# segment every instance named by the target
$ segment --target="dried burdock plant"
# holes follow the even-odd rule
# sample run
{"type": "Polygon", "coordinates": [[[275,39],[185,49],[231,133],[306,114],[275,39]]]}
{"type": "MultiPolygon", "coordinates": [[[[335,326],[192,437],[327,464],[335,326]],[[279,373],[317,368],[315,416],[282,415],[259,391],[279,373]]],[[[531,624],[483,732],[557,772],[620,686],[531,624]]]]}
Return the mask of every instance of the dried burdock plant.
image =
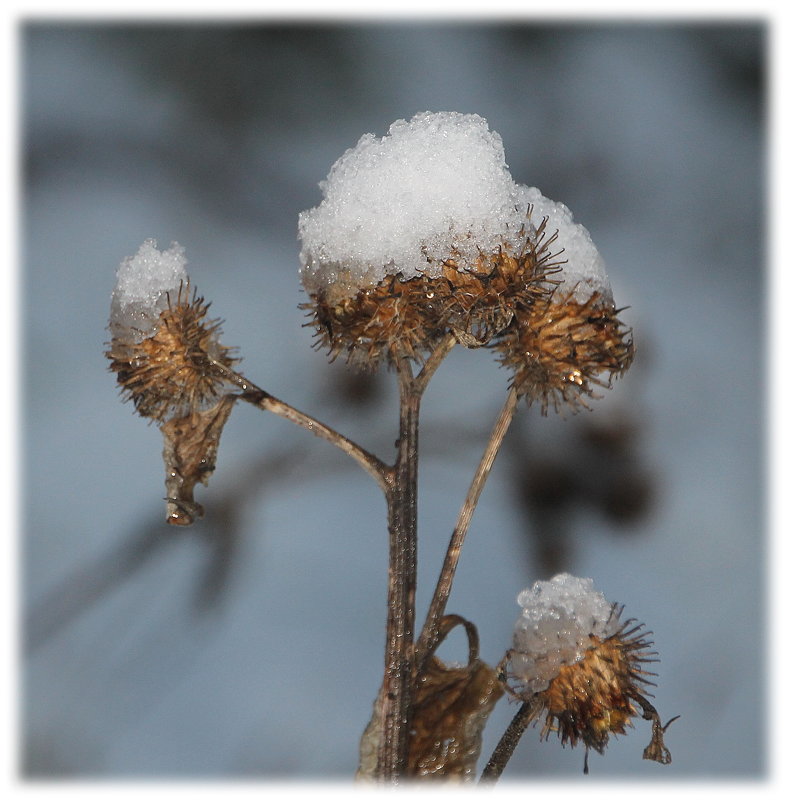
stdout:
{"type": "Polygon", "coordinates": [[[214,469],[221,434],[236,399],[235,395],[226,395],[214,406],[209,409],[192,411],[178,417],[172,418],[160,425],[164,440],[163,457],[166,471],[165,484],[167,491],[167,522],[177,525],[189,525],[204,514],[202,506],[194,501],[193,490],[197,483],[206,484],[214,469]]]}
{"type": "Polygon", "coordinates": [[[408,776],[416,778],[446,779],[464,782],[474,781],[476,774],[476,767],[481,749],[483,729],[496,702],[503,694],[496,671],[478,658],[463,666],[446,665],[435,656],[430,656],[415,685],[408,759],[408,776]]]}
{"type": "Polygon", "coordinates": [[[572,409],[588,405],[586,399],[595,397],[594,386],[610,387],[611,379],[623,373],[632,362],[633,348],[630,332],[624,328],[617,316],[619,310],[605,305],[596,292],[580,303],[573,296],[554,298],[557,293],[541,302],[527,314],[521,315],[495,346],[501,353],[500,362],[514,371],[512,384],[529,405],[537,403],[545,415],[551,407],[557,411],[563,404],[572,409]]]}
{"type": "Polygon", "coordinates": [[[317,345],[328,348],[331,360],[344,353],[350,364],[366,368],[376,368],[383,358],[395,363],[404,358],[423,364],[425,354],[430,352],[440,339],[441,329],[426,287],[426,281],[419,276],[406,280],[397,274],[388,277],[374,285],[359,287],[351,282],[337,281],[325,287],[316,287],[311,294],[311,300],[301,306],[310,313],[309,325],[316,327],[317,345]]]}
{"type": "Polygon", "coordinates": [[[117,284],[113,296],[109,329],[112,337],[107,355],[125,398],[132,401],[138,414],[159,421],[214,405],[226,389],[225,368],[231,368],[238,360],[232,357],[232,350],[219,343],[220,320],[205,320],[209,305],[194,293],[191,297],[184,250],[175,243],[167,251],[159,252],[155,241],[147,239],[133,258],[126,259],[118,270],[117,284]]]}
{"type": "MultiPolygon", "coordinates": [[[[504,692],[522,692],[507,684],[507,670],[493,670],[480,659],[476,626],[446,609],[463,544],[481,494],[519,402],[575,410],[629,366],[633,352],[631,336],[619,320],[604,265],[586,230],[573,222],[571,213],[533,188],[516,184],[508,171],[500,138],[479,115],[425,112],[393,124],[386,137],[364,136],[335,163],[322,186],[324,201],[299,216],[301,276],[308,298],[304,305],[317,345],[363,369],[387,365],[397,375],[400,405],[395,461],[389,464],[321,422],[268,393],[237,372],[233,353],[219,343],[219,324],[206,321],[207,303],[190,292],[182,248],[176,245],[161,254],[150,240],[120,267],[112,305],[110,359],[124,395],[133,400],[137,412],[158,422],[164,434],[168,522],[187,526],[203,513],[192,491],[214,471],[221,432],[237,399],[278,415],[337,446],[368,473],[384,493],[388,512],[389,558],[383,680],[361,746],[360,777],[386,783],[430,778],[467,781],[474,778],[483,729],[493,705],[504,692]],[[456,345],[493,350],[514,376],[458,516],[423,625],[417,633],[415,622],[420,405],[433,374],[456,345]],[[448,631],[463,624],[470,642],[467,665],[447,666],[434,654],[448,631]]],[[[559,665],[551,682],[536,690],[516,719],[522,723],[543,710],[562,740],[603,751],[610,733],[620,733],[639,707],[655,728],[649,754],[667,762],[658,715],[644,698],[646,643],[609,608],[604,630],[589,629],[583,659],[572,667],[559,665]]],[[[523,683],[527,650],[510,652],[514,673],[523,683]]]]}
{"type": "Polygon", "coordinates": [[[537,211],[545,215],[541,225],[556,249],[556,255],[550,254],[552,262],[561,264],[561,272],[553,276],[553,289],[524,313],[517,314],[511,324],[493,344],[502,364],[513,370],[512,386],[529,405],[537,403],[545,415],[551,407],[558,412],[563,406],[573,411],[587,406],[587,398],[595,398],[594,386],[610,387],[610,382],[628,369],[635,354],[631,333],[621,322],[603,262],[586,229],[574,222],[568,209],[545,198],[534,188],[522,187],[521,202],[528,202],[532,218],[537,211]]]}
{"type": "Polygon", "coordinates": [[[168,250],[160,252],[154,240],[146,240],[134,257],[127,258],[118,269],[116,289],[113,293],[109,328],[112,338],[106,353],[125,399],[132,401],[137,413],[158,423],[164,438],[163,456],[166,472],[167,522],[176,525],[188,525],[203,514],[202,506],[194,501],[193,490],[197,483],[206,484],[213,471],[221,433],[231,411],[234,398],[227,375],[237,361],[219,340],[221,322],[205,320],[209,305],[195,293],[191,296],[184,251],[176,242],[168,250]]]}
{"type": "Polygon", "coordinates": [[[592,579],[582,579],[563,573],[555,576],[549,581],[539,581],[517,597],[523,612],[515,624],[513,645],[500,665],[501,676],[506,678],[508,691],[524,703],[513,723],[513,729],[493,755],[484,772],[485,781],[497,778],[511,754],[519,736],[528,724],[543,718],[542,736],[545,740],[555,731],[562,744],[586,746],[584,771],[588,772],[587,756],[590,748],[603,755],[611,734],[623,735],[637,715],[652,721],[652,737],[643,757],[668,765],[672,757],[663,742],[662,735],[672,720],[663,726],[656,711],[646,697],[655,674],[644,667],[659,660],[646,631],[634,620],[621,620],[622,605],[608,603],[603,594],[595,590],[592,579]]]}

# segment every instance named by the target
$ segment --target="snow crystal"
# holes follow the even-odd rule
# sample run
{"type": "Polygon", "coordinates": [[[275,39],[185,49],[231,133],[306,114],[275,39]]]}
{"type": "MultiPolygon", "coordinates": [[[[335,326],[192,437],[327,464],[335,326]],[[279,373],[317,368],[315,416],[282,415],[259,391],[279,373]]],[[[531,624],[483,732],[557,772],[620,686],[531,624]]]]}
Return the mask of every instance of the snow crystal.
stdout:
{"type": "Polygon", "coordinates": [[[110,328],[114,335],[121,332],[139,341],[154,332],[160,312],[167,306],[167,294],[175,295],[188,280],[185,266],[187,262],[183,247],[173,242],[168,250],[158,251],[156,240],[148,239],[141,246],[135,256],[126,258],[118,267],[116,284],[112,297],[110,328]]]}
{"type": "Polygon", "coordinates": [[[517,600],[523,611],[515,624],[510,667],[512,676],[522,683],[526,695],[544,691],[563,665],[579,662],[591,643],[590,634],[603,640],[618,632],[620,625],[618,614],[602,594],[594,589],[593,581],[588,578],[578,578],[566,573],[555,575],[550,581],[536,581],[532,588],[521,592],[517,600]]]}
{"type": "Polygon", "coordinates": [[[422,112],[409,121],[399,120],[391,125],[388,136],[365,135],[334,164],[326,180],[320,183],[325,198],[320,205],[299,215],[299,235],[302,241],[302,276],[307,287],[335,282],[342,270],[351,273],[359,285],[378,283],[385,275],[400,272],[406,280],[422,272],[433,277],[441,271],[439,261],[453,255],[461,263],[474,261],[480,249],[489,252],[516,236],[524,222],[516,201],[516,186],[505,163],[503,146],[499,134],[489,131],[486,120],[475,114],[422,112]]]}
{"type": "Polygon", "coordinates": [[[524,236],[533,236],[543,217],[548,216],[547,237],[558,230],[558,238],[549,248],[563,262],[564,272],[552,277],[563,279],[562,288],[584,302],[595,290],[612,300],[604,264],[585,228],[573,222],[571,213],[564,205],[545,198],[538,189],[516,185],[507,167],[501,136],[489,130],[486,120],[475,114],[420,112],[409,121],[399,120],[391,125],[388,136],[363,135],[355,147],[346,151],[332,167],[326,180],[320,183],[324,198],[320,205],[299,214],[301,276],[308,291],[338,283],[351,289],[379,283],[385,276],[400,273],[406,280],[422,273],[433,278],[440,273],[441,261],[452,256],[462,268],[470,268],[480,251],[490,253],[505,243],[511,251],[518,251],[524,236]],[[527,213],[530,204],[534,208],[530,221],[527,213]]]}
{"type": "Polygon", "coordinates": [[[532,204],[531,222],[538,227],[544,217],[549,218],[544,232],[547,239],[557,232],[557,239],[549,246],[554,260],[561,263],[562,271],[550,277],[562,281],[556,292],[557,297],[572,295],[575,300],[582,303],[589,299],[594,292],[598,292],[605,301],[612,303],[612,293],[604,262],[585,227],[573,221],[572,212],[562,203],[553,201],[543,196],[539,189],[526,186],[518,186],[518,204],[524,208],[532,204]]]}

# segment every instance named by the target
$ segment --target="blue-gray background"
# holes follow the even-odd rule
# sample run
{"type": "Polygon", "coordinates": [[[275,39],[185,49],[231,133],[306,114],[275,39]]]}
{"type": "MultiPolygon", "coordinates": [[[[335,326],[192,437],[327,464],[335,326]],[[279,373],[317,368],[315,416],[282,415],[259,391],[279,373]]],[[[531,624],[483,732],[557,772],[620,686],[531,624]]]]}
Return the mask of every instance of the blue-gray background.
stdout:
{"type": "MultiPolygon", "coordinates": [[[[500,22],[173,25],[24,23],[21,28],[23,182],[22,253],[24,408],[22,771],[33,777],[350,778],[382,670],[386,561],[385,507],[376,485],[343,455],[279,419],[239,406],[225,431],[217,470],[208,488],[197,488],[208,516],[189,530],[165,526],[160,434],[122,405],[102,354],[115,267],[147,237],[185,245],[193,281],[225,321],[223,342],[240,347],[245,372],[264,388],[328,422],[389,459],[397,420],[393,377],[362,382],[312,348],[299,303],[297,213],[320,202],[319,183],[337,157],[367,131],[383,135],[392,121],[424,110],[478,112],[502,135],[513,178],[566,203],[595,237],[640,350],[635,366],[591,412],[562,420],[523,410],[496,466],[475,518],[449,608],[479,625],[483,658],[495,664],[508,645],[519,589],[560,569],[594,578],[599,588],[651,628],[662,658],[656,704],[664,718],[682,714],[666,736],[675,760],[670,768],[640,760],[650,729],[643,721],[591,761],[591,780],[616,776],[643,779],[754,777],[765,772],[764,656],[763,363],[765,68],[766,29],[759,24],[537,24],[500,22]]],[[[424,403],[419,618],[423,615],[445,542],[508,380],[490,353],[457,350],[439,372],[424,403]]],[[[554,776],[581,780],[582,756],[529,731],[510,765],[510,778],[554,776]]],[[[515,708],[503,699],[489,722],[482,758],[486,758],[515,708]]],[[[446,659],[462,659],[463,643],[457,634],[446,646],[446,659]]]]}

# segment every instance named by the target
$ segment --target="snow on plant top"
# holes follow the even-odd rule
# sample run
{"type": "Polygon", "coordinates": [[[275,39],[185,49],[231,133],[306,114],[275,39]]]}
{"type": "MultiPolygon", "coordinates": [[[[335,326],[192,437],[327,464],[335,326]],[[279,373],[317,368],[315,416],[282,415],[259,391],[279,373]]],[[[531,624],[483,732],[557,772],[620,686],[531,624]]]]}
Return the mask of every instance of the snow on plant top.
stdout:
{"type": "Polygon", "coordinates": [[[409,121],[399,120],[392,124],[388,135],[380,138],[367,133],[339,158],[321,185],[324,197],[322,204],[299,215],[302,279],[309,290],[341,280],[358,286],[378,283],[387,275],[401,273],[406,280],[421,273],[433,277],[439,274],[441,260],[452,257],[463,267],[472,264],[479,252],[494,252],[504,241],[517,250],[520,230],[532,235],[544,216],[552,217],[546,229],[548,237],[559,226],[559,240],[550,247],[554,253],[564,247],[562,258],[573,271],[566,273],[573,285],[590,270],[590,289],[609,289],[603,264],[585,229],[573,223],[568,208],[544,198],[538,190],[516,185],[509,172],[500,135],[489,130],[486,120],[475,114],[420,112],[409,121]],[[532,223],[526,218],[528,203],[533,205],[532,223]]]}
{"type": "Polygon", "coordinates": [[[517,600],[522,609],[521,615],[515,623],[510,667],[512,675],[523,684],[524,691],[528,694],[544,691],[563,665],[579,662],[592,642],[589,635],[605,639],[617,633],[621,626],[618,613],[602,594],[594,589],[593,581],[588,578],[578,578],[566,573],[555,575],[550,581],[536,581],[532,587],[521,592],[517,600]]]}
{"type": "Polygon", "coordinates": [[[130,331],[138,341],[151,333],[161,312],[167,305],[167,293],[176,297],[181,285],[185,286],[189,279],[185,267],[187,262],[183,247],[173,242],[168,250],[158,251],[156,240],[148,239],[141,246],[135,256],[126,258],[120,265],[117,271],[116,285],[112,297],[110,324],[113,333],[120,328],[130,331]]]}
{"type": "Polygon", "coordinates": [[[376,283],[387,274],[401,272],[406,279],[422,271],[436,276],[441,264],[430,264],[428,258],[439,260],[447,258],[455,248],[463,258],[475,259],[479,248],[489,251],[500,245],[502,236],[514,235],[523,223],[516,207],[516,187],[506,165],[501,137],[489,130],[486,121],[477,115],[423,112],[408,122],[399,120],[391,125],[388,135],[379,139],[370,133],[362,136],[355,148],[346,151],[333,166],[326,180],[320,183],[325,198],[319,206],[299,215],[299,232],[303,247],[301,256],[305,277],[321,272],[323,281],[331,282],[337,268],[349,270],[359,277],[376,283]]]}
{"type": "Polygon", "coordinates": [[[518,185],[518,203],[522,209],[532,204],[531,222],[538,227],[543,217],[547,217],[548,221],[545,232],[548,237],[557,231],[559,236],[550,249],[556,256],[556,261],[561,262],[562,271],[551,277],[562,280],[556,295],[571,295],[579,302],[584,302],[595,292],[599,292],[604,300],[612,302],[612,292],[603,259],[585,227],[573,221],[572,212],[562,203],[553,201],[543,196],[538,188],[518,185]]]}

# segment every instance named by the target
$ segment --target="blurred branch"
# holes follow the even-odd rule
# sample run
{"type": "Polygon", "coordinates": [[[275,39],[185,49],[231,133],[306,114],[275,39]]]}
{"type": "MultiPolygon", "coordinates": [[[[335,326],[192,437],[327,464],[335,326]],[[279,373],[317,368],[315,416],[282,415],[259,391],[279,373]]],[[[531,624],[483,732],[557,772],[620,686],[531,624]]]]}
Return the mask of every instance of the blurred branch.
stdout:
{"type": "MultiPolygon", "coordinates": [[[[156,518],[140,525],[118,545],[70,574],[40,600],[32,605],[25,622],[25,649],[27,653],[34,651],[131,578],[160,555],[164,549],[173,547],[182,540],[171,528],[156,518]]],[[[225,490],[212,499],[211,512],[200,532],[204,539],[214,545],[214,556],[210,561],[211,580],[200,584],[200,593],[213,593],[224,581],[230,563],[227,558],[239,536],[238,530],[244,507],[259,496],[260,488],[287,481],[293,470],[299,463],[306,460],[307,450],[288,448],[264,456],[237,470],[235,478],[225,490]]],[[[324,472],[316,465],[312,472],[316,479],[324,472]]]]}

